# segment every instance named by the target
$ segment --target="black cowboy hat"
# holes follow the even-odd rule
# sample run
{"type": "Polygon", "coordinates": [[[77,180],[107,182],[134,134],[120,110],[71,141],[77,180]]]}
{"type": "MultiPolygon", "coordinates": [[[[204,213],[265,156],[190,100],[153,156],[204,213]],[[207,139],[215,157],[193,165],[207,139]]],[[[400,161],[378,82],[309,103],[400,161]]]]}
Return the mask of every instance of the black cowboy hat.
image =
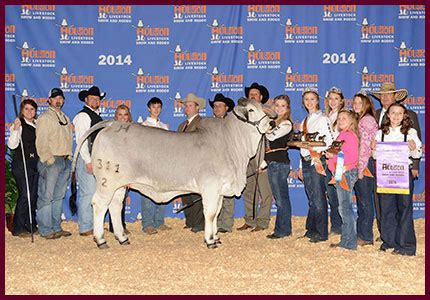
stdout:
{"type": "Polygon", "coordinates": [[[228,108],[228,112],[232,111],[235,105],[234,101],[231,99],[226,97],[221,93],[217,93],[215,96],[213,101],[210,101],[209,99],[209,103],[212,108],[214,107],[214,102],[221,102],[225,103],[228,108]]]}
{"type": "Polygon", "coordinates": [[[85,101],[85,98],[90,95],[97,96],[99,96],[101,100],[102,99],[105,97],[106,93],[100,93],[100,89],[96,86],[92,86],[90,89],[81,91],[79,92],[78,96],[81,101],[85,101]]]}
{"type": "Polygon", "coordinates": [[[263,97],[262,100],[262,104],[266,103],[269,98],[269,92],[266,87],[255,82],[249,87],[245,87],[245,95],[248,99],[249,95],[249,91],[252,89],[258,89],[263,97]]]}

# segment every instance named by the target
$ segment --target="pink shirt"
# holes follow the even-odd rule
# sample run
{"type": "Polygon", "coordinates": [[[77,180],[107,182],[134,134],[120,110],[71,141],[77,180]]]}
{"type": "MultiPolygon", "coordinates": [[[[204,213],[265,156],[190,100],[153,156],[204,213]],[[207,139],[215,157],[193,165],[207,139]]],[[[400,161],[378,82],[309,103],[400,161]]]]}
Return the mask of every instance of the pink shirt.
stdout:
{"type": "MultiPolygon", "coordinates": [[[[346,130],[342,130],[339,134],[336,140],[339,141],[343,140],[344,142],[341,148],[344,154],[344,165],[348,171],[352,169],[357,168],[358,164],[359,140],[356,134],[352,130],[348,129],[346,130]]],[[[337,161],[337,154],[333,158],[329,159],[328,164],[330,170],[333,174],[335,170],[335,165],[337,161]]]]}
{"type": "Polygon", "coordinates": [[[367,114],[360,119],[358,127],[359,127],[360,138],[359,153],[359,160],[358,164],[359,174],[361,174],[367,166],[370,157],[372,153],[370,146],[372,139],[373,141],[378,130],[378,124],[372,116],[367,114]]]}

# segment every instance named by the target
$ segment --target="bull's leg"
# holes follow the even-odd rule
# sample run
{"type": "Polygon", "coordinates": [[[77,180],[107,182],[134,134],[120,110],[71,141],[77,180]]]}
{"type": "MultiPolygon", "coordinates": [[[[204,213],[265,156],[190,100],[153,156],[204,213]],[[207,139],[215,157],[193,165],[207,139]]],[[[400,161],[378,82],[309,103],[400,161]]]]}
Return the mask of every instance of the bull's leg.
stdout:
{"type": "Polygon", "coordinates": [[[214,238],[215,242],[221,244],[220,240],[217,234],[218,233],[217,226],[217,221],[220,211],[222,207],[223,201],[223,196],[220,196],[218,200],[218,205],[215,217],[214,218],[213,222],[214,238]]]}
{"type": "Polygon", "coordinates": [[[123,204],[123,200],[126,192],[126,188],[119,188],[115,193],[111,202],[109,206],[110,216],[111,214],[113,228],[115,237],[119,242],[122,246],[123,245],[129,244],[128,238],[124,233],[124,229],[122,225],[121,216],[121,212],[123,204]]]}
{"type": "Polygon", "coordinates": [[[203,209],[205,220],[205,241],[209,249],[210,248],[216,248],[217,246],[215,239],[217,225],[216,224],[216,217],[218,210],[220,196],[219,193],[212,190],[207,190],[202,192],[203,209]],[[215,224],[214,222],[215,219],[215,224]]]}
{"type": "Polygon", "coordinates": [[[106,197],[106,196],[101,194],[100,192],[96,191],[92,199],[93,209],[93,229],[94,239],[99,249],[103,249],[108,248],[106,240],[104,238],[104,218],[110,201],[110,197],[106,197]]]}

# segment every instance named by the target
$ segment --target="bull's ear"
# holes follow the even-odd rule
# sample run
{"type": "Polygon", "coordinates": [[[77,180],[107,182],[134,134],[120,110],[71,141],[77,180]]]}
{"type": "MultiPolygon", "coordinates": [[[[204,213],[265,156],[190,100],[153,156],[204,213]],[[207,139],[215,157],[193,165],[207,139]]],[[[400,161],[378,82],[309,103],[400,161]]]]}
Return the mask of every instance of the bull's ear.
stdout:
{"type": "Polygon", "coordinates": [[[242,98],[238,99],[237,104],[238,102],[238,106],[246,106],[249,102],[250,101],[246,98],[244,97],[240,97],[242,98]]]}
{"type": "Polygon", "coordinates": [[[271,119],[276,119],[278,116],[276,112],[270,108],[268,107],[263,107],[263,112],[271,119]]]}

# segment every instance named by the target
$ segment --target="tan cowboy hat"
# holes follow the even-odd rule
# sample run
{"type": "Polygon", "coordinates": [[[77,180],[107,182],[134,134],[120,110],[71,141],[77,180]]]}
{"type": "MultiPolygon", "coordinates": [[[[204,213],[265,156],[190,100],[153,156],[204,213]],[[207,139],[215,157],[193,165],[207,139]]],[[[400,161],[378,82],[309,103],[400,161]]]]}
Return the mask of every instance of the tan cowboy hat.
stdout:
{"type": "Polygon", "coordinates": [[[383,82],[381,86],[380,91],[371,93],[372,96],[379,100],[380,100],[381,93],[382,94],[391,93],[395,93],[395,101],[402,101],[407,98],[408,92],[406,89],[401,89],[397,90],[394,82],[383,82]]]}
{"type": "Polygon", "coordinates": [[[199,110],[201,110],[205,108],[206,106],[206,100],[203,98],[197,96],[193,93],[189,93],[186,97],[186,99],[180,102],[184,104],[188,102],[193,102],[199,105],[199,110]]]}

